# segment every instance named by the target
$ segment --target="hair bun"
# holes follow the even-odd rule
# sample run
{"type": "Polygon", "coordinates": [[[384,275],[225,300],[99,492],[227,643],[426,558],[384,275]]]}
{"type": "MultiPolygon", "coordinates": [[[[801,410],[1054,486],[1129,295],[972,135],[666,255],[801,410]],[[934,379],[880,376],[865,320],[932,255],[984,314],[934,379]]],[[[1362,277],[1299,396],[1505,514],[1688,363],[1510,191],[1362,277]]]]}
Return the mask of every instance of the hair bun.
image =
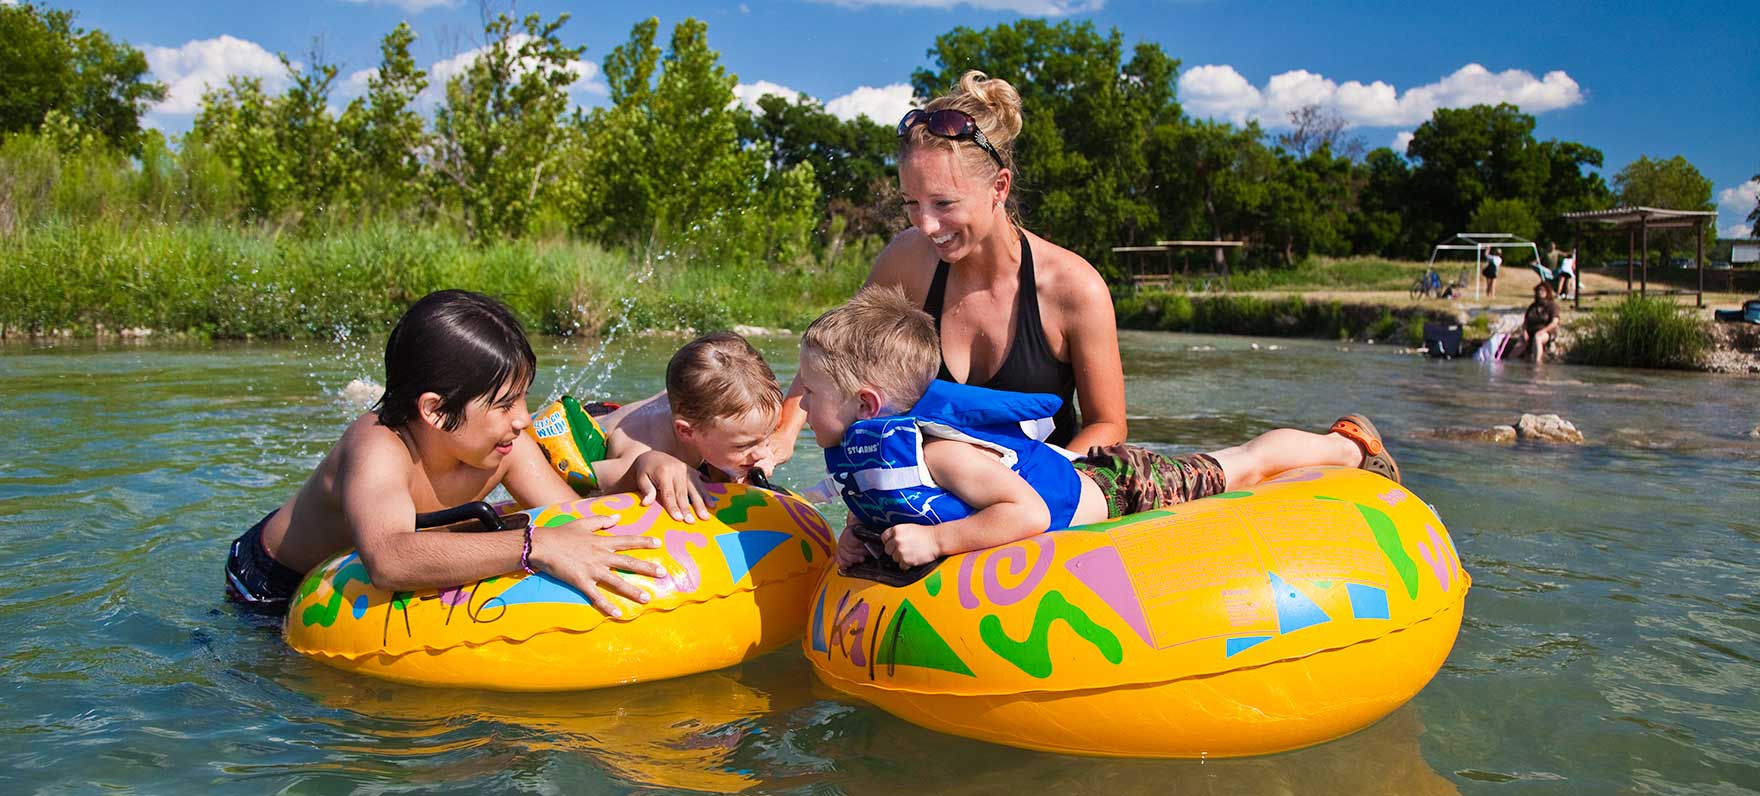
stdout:
{"type": "Polygon", "coordinates": [[[999,144],[1014,139],[1022,128],[1022,102],[1018,91],[1006,80],[990,77],[980,70],[969,70],[960,77],[958,92],[972,97],[990,109],[998,135],[990,135],[993,143],[999,144]]]}

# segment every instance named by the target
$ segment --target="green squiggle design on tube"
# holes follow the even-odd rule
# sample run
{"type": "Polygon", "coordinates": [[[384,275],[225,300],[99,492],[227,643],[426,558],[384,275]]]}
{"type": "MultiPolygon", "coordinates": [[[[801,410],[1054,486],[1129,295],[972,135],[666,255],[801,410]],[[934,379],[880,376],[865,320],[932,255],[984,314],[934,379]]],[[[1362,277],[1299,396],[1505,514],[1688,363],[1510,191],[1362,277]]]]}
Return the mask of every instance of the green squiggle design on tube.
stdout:
{"type": "Polygon", "coordinates": [[[747,522],[749,509],[765,506],[767,502],[761,493],[755,490],[751,490],[732,498],[729,505],[715,512],[716,519],[731,526],[747,522]]]}
{"type": "Polygon", "coordinates": [[[1061,620],[1085,640],[1094,645],[1109,662],[1116,665],[1122,661],[1122,646],[1115,634],[1092,620],[1086,613],[1069,602],[1059,591],[1051,590],[1042,597],[1035,611],[1033,626],[1027,640],[1016,642],[1003,630],[1001,620],[997,615],[985,615],[980,622],[980,637],[991,650],[1032,677],[1043,679],[1053,674],[1048,635],[1052,621],[1061,620]]]}
{"type": "Polygon", "coordinates": [[[1410,599],[1416,599],[1419,582],[1419,572],[1417,564],[1403,548],[1397,527],[1388,515],[1374,508],[1359,503],[1355,505],[1368,523],[1379,547],[1386,556],[1401,579],[1410,599]]]}
{"type": "Polygon", "coordinates": [[[332,579],[332,593],[328,602],[320,605],[309,605],[302,612],[300,618],[305,627],[317,624],[326,627],[332,626],[339,615],[343,600],[344,587],[351,581],[357,581],[371,585],[371,579],[357,557],[347,565],[339,569],[332,579]]]}

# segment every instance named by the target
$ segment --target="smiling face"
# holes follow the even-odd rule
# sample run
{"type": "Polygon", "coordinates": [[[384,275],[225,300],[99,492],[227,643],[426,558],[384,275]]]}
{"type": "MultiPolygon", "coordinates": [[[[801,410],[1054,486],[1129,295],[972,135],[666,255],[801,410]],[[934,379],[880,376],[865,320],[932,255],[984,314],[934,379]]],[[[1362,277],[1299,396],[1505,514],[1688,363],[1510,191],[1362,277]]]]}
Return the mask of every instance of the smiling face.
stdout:
{"type": "Polygon", "coordinates": [[[909,221],[932,242],[940,259],[947,262],[957,262],[971,254],[999,228],[1006,226],[1006,215],[1001,209],[1007,197],[1011,177],[1005,169],[985,174],[973,168],[953,150],[939,147],[918,147],[900,161],[899,174],[901,195],[909,221]]]}
{"type": "Polygon", "coordinates": [[[776,412],[755,408],[739,416],[713,419],[702,423],[692,424],[684,419],[675,417],[675,430],[681,442],[697,453],[706,464],[736,478],[742,478],[760,462],[769,459],[771,451],[770,435],[774,432],[777,420],[776,412]]]}
{"type": "Polygon", "coordinates": [[[428,392],[421,397],[422,417],[446,437],[453,456],[465,464],[485,469],[496,469],[513,449],[514,441],[532,424],[526,401],[530,379],[518,379],[505,384],[495,391],[466,403],[455,429],[444,430],[438,410],[440,395],[428,392]]]}

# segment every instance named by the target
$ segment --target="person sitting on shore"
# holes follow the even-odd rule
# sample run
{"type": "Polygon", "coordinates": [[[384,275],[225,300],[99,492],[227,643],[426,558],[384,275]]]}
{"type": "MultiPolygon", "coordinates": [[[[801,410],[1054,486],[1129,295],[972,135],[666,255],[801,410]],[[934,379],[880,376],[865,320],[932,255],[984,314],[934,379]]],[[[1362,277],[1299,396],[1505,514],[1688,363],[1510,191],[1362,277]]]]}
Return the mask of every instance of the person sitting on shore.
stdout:
{"type": "Polygon", "coordinates": [[[416,532],[416,515],[483,499],[499,484],[523,505],[536,506],[576,499],[574,491],[552,469],[535,440],[524,431],[532,424],[525,397],[536,369],[536,358],[516,317],[499,301],[476,293],[446,289],[420,298],[394,326],[385,348],[385,392],[374,408],[353,421],[294,496],[233,541],[225,568],[227,596],[253,612],[283,614],[304,574],[336,552],[355,547],[374,587],[390,592],[445,587],[519,570],[542,571],[570,585],[612,616],[619,611],[598,592],[601,586],[641,604],[649,595],[617,571],[655,577],[664,573],[659,565],[622,554],[625,549],[658,547],[658,540],[642,536],[607,536],[594,533],[613,524],[614,517],[592,516],[554,527],[481,533],[416,532]]]}
{"type": "Polygon", "coordinates": [[[919,566],[947,555],[1000,545],[1042,533],[1173,505],[1255,485],[1277,473],[1304,466],[1359,466],[1398,481],[1400,472],[1371,422],[1357,414],[1344,416],[1325,434],[1278,428],[1235,448],[1171,458],[1128,444],[1097,446],[1072,462],[1068,452],[1039,440],[1043,432],[1063,401],[1055,395],[1014,393],[937,380],[941,349],[933,319],[896,287],[870,287],[810,324],[802,339],[800,379],[808,422],[858,527],[851,526],[840,538],[836,561],[845,568],[883,554],[904,568],[919,566]]]}
{"type": "Polygon", "coordinates": [[[1524,313],[1522,342],[1518,349],[1518,354],[1530,356],[1536,363],[1543,363],[1547,344],[1553,340],[1560,324],[1561,311],[1555,299],[1556,295],[1550,283],[1542,282],[1534,287],[1535,298],[1524,313]]]}
{"type": "Polygon", "coordinates": [[[657,500],[673,518],[689,523],[710,517],[702,490],[704,480],[749,483],[754,470],[764,474],[773,466],[770,437],[781,411],[783,395],[777,378],[760,353],[743,337],[731,332],[717,332],[697,338],[680,349],[669,362],[666,372],[666,390],[599,418],[607,434],[607,459],[592,465],[600,483],[612,483],[641,493],[644,506],[657,500]]]}

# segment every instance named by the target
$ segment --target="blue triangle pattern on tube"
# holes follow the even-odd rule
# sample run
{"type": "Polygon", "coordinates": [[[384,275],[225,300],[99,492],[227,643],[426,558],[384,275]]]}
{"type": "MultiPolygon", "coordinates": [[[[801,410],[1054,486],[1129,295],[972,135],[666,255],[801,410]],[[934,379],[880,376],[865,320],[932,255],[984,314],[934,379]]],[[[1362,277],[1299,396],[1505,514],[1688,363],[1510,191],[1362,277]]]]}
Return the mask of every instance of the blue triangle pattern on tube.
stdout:
{"type": "Polygon", "coordinates": [[[1303,628],[1330,621],[1330,619],[1321,608],[1308,597],[1274,573],[1269,573],[1279,625],[1279,632],[1286,634],[1303,628]]]}
{"type": "Polygon", "coordinates": [[[790,539],[790,534],[776,531],[741,531],[716,535],[715,539],[729,567],[731,580],[737,584],[755,564],[780,545],[790,539]]]}

